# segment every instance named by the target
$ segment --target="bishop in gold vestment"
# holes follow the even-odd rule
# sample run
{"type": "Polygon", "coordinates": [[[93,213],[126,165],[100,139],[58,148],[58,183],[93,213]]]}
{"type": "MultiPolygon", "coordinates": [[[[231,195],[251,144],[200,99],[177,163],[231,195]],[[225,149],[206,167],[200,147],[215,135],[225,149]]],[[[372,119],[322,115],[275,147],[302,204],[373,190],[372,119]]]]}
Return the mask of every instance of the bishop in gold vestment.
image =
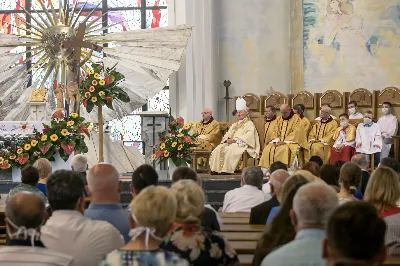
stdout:
{"type": "Polygon", "coordinates": [[[247,111],[236,108],[240,111],[237,112],[238,121],[231,126],[223,138],[221,143],[212,151],[210,158],[210,168],[212,172],[221,173],[233,173],[237,167],[244,152],[246,152],[253,158],[258,158],[260,151],[259,137],[255,126],[251,120],[247,116],[247,111]]]}
{"type": "Polygon", "coordinates": [[[212,117],[212,111],[209,109],[205,109],[202,114],[203,120],[196,124],[195,132],[198,136],[197,141],[198,146],[197,149],[211,151],[221,142],[222,136],[219,123],[212,117]]]}
{"type": "Polygon", "coordinates": [[[331,108],[327,106],[323,106],[321,109],[321,119],[316,121],[309,135],[308,140],[309,143],[308,148],[309,154],[307,158],[307,162],[311,156],[318,156],[322,159],[324,164],[328,164],[330,157],[330,151],[334,143],[333,136],[335,131],[338,127],[338,123],[330,116],[331,108]]]}
{"type": "Polygon", "coordinates": [[[264,148],[260,162],[260,167],[269,168],[272,163],[276,161],[280,161],[289,166],[291,165],[300,147],[305,147],[307,140],[304,132],[301,127],[302,122],[300,117],[293,112],[288,104],[283,104],[280,109],[282,115],[276,119],[276,127],[274,127],[274,131],[271,136],[271,139],[264,148]]]}

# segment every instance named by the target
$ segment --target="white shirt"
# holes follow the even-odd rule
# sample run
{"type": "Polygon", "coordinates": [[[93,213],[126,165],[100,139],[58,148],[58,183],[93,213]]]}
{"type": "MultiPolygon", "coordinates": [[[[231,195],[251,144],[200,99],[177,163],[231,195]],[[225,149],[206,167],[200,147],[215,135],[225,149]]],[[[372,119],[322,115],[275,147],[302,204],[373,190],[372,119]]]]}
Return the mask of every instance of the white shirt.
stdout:
{"type": "Polygon", "coordinates": [[[349,119],[362,119],[364,117],[363,114],[359,113],[361,112],[357,112],[353,114],[351,114],[349,115],[349,119]]]}
{"type": "Polygon", "coordinates": [[[379,127],[376,123],[372,123],[372,126],[368,127],[364,127],[364,123],[360,123],[357,128],[356,139],[356,144],[361,144],[361,147],[356,149],[357,152],[365,154],[371,154],[379,152],[381,152],[382,145],[382,141],[381,134],[379,127]],[[378,144],[380,148],[376,147],[373,146],[378,144]]]}
{"type": "Polygon", "coordinates": [[[124,240],[117,229],[110,224],[104,221],[94,221],[83,216],[80,212],[72,210],[60,210],[54,212],[47,222],[41,229],[41,241],[47,248],[68,254],[74,258],[73,262],[70,266],[97,266],[100,261],[109,253],[114,250],[119,248],[125,244],[124,240]]]}
{"type": "Polygon", "coordinates": [[[378,123],[381,133],[384,138],[385,139],[389,139],[383,142],[390,142],[386,144],[390,144],[393,143],[392,136],[394,136],[397,134],[398,126],[398,122],[397,118],[393,115],[392,114],[388,114],[380,117],[377,123],[378,123]]]}
{"type": "Polygon", "coordinates": [[[51,250],[47,248],[40,247],[18,246],[7,246],[0,248],[0,265],[9,266],[13,265],[18,266],[67,266],[72,265],[72,257],[56,251],[51,250]]]}
{"type": "Polygon", "coordinates": [[[222,210],[222,212],[250,212],[253,207],[265,201],[266,199],[266,194],[261,190],[254,186],[248,185],[243,186],[227,192],[224,199],[222,210]]]}
{"type": "Polygon", "coordinates": [[[342,130],[341,130],[338,137],[333,146],[335,148],[338,146],[336,145],[345,144],[343,145],[348,146],[355,147],[355,140],[348,142],[345,141],[346,137],[345,132],[342,130]]]}

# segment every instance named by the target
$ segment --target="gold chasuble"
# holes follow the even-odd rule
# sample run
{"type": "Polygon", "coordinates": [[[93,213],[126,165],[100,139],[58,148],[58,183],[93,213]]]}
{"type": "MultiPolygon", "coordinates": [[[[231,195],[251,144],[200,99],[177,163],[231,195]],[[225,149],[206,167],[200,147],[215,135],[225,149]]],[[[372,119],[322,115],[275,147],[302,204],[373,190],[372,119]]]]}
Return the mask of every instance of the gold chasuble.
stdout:
{"type": "Polygon", "coordinates": [[[330,155],[330,150],[334,143],[333,136],[335,132],[338,127],[338,123],[330,117],[325,121],[320,120],[316,121],[309,135],[308,141],[316,140],[320,142],[309,143],[308,146],[309,155],[306,159],[308,161],[311,156],[318,156],[322,159],[324,164],[329,163],[330,155]]]}
{"type": "Polygon", "coordinates": [[[221,142],[222,136],[219,123],[215,120],[212,117],[206,124],[202,121],[196,124],[195,133],[201,137],[197,138],[197,143],[199,146],[195,149],[200,150],[206,150],[211,151],[221,142]]]}
{"type": "Polygon", "coordinates": [[[302,124],[302,120],[298,115],[291,113],[286,119],[280,116],[276,119],[276,126],[274,131],[271,136],[271,141],[264,148],[260,162],[260,166],[265,168],[269,168],[272,163],[276,161],[280,161],[289,166],[292,164],[299,147],[305,147],[307,142],[306,134],[305,133],[301,126],[302,124]],[[280,142],[286,142],[282,145],[278,146],[277,143],[280,142]]]}
{"type": "Polygon", "coordinates": [[[272,141],[272,137],[274,133],[277,129],[277,120],[275,114],[274,117],[270,119],[266,119],[266,121],[264,131],[264,146],[268,145],[269,142],[272,141]]]}
{"type": "Polygon", "coordinates": [[[237,166],[240,161],[242,155],[245,151],[253,158],[258,158],[260,152],[260,148],[259,137],[255,126],[251,120],[247,118],[233,124],[223,138],[221,143],[212,151],[210,158],[210,167],[212,172],[223,173],[234,173],[237,166]],[[236,141],[231,144],[226,143],[227,139],[232,139],[236,141]]]}
{"type": "MultiPolygon", "coordinates": [[[[306,138],[306,140],[311,130],[311,123],[308,118],[305,117],[304,114],[301,114],[299,115],[302,121],[302,125],[301,126],[302,130],[304,130],[306,138]]],[[[307,150],[306,150],[302,148],[299,152],[298,155],[298,159],[299,165],[304,165],[306,160],[305,157],[306,156],[308,155],[307,150]]],[[[307,149],[308,148],[306,144],[305,148],[307,149]]]]}

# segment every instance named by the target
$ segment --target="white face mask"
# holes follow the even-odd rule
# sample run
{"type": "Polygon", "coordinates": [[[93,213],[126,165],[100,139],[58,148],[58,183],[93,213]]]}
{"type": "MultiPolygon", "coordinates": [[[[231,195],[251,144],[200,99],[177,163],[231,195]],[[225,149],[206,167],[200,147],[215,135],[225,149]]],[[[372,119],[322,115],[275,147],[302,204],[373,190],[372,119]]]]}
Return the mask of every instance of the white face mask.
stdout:
{"type": "Polygon", "coordinates": [[[340,126],[343,127],[347,127],[348,126],[348,122],[344,121],[342,122],[340,122],[340,126]]]}
{"type": "Polygon", "coordinates": [[[389,109],[387,108],[382,108],[382,111],[385,115],[389,113],[389,109]]]}
{"type": "Polygon", "coordinates": [[[356,109],[354,108],[349,108],[348,110],[351,115],[352,115],[356,113],[356,109]]]}
{"type": "Polygon", "coordinates": [[[40,234],[38,230],[31,228],[27,228],[23,226],[20,227],[14,224],[10,219],[6,218],[7,220],[7,225],[6,227],[7,233],[10,239],[14,239],[23,236],[23,239],[26,240],[30,238],[31,244],[31,246],[34,246],[34,242],[40,240],[40,234]],[[10,227],[14,228],[15,232],[11,233],[10,227]]]}
{"type": "Polygon", "coordinates": [[[368,118],[364,118],[364,124],[368,124],[372,123],[372,119],[368,118]]]}
{"type": "Polygon", "coordinates": [[[144,233],[145,235],[145,240],[146,248],[148,248],[148,244],[150,237],[159,241],[162,241],[162,239],[155,235],[156,229],[154,228],[145,227],[141,226],[140,225],[137,221],[137,220],[134,214],[132,212],[132,217],[134,220],[136,224],[136,226],[134,229],[130,230],[129,235],[131,237],[131,241],[134,241],[140,236],[144,233]]]}

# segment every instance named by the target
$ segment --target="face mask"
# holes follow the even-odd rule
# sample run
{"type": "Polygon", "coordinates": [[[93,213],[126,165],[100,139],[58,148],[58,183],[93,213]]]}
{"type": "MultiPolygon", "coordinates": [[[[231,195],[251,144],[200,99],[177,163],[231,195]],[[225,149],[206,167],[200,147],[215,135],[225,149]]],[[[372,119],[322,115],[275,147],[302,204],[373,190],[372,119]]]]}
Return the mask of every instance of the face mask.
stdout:
{"type": "Polygon", "coordinates": [[[132,218],[133,218],[136,224],[136,226],[134,229],[130,230],[129,235],[131,237],[131,241],[135,241],[137,238],[143,234],[145,234],[145,241],[146,247],[148,250],[148,244],[150,236],[151,237],[159,241],[162,241],[162,238],[160,238],[155,235],[156,229],[147,227],[140,226],[138,222],[137,221],[136,217],[132,214],[132,218]]]}
{"type": "Polygon", "coordinates": [[[14,239],[23,236],[24,241],[25,240],[30,238],[31,244],[31,246],[34,246],[34,242],[40,240],[40,233],[35,229],[31,228],[27,228],[23,226],[20,227],[14,224],[11,220],[7,218],[7,225],[6,227],[7,233],[10,239],[14,239]],[[12,233],[10,229],[11,226],[16,231],[12,233]]]}
{"type": "Polygon", "coordinates": [[[389,113],[389,109],[387,108],[382,108],[382,111],[385,115],[389,113]]]}
{"type": "Polygon", "coordinates": [[[356,109],[354,108],[349,108],[348,110],[351,115],[356,113],[356,109]]]}
{"type": "Polygon", "coordinates": [[[348,122],[340,122],[340,126],[343,127],[347,127],[348,126],[348,122]]]}
{"type": "Polygon", "coordinates": [[[372,123],[372,119],[368,118],[364,118],[364,124],[368,124],[372,123]]]}

